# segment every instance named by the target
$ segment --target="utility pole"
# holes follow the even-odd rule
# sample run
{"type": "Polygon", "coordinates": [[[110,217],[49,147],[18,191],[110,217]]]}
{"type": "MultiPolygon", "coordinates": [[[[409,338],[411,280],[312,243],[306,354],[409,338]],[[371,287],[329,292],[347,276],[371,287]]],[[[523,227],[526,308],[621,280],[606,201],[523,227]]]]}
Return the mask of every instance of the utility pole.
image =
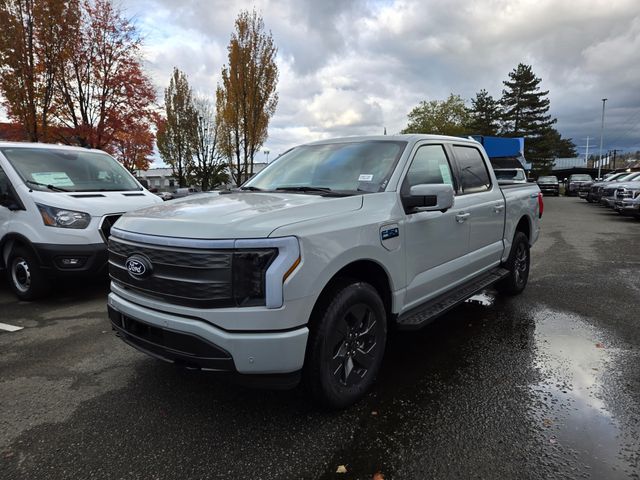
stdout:
{"type": "Polygon", "coordinates": [[[604,124],[605,108],[605,104],[607,100],[607,98],[603,98],[602,101],[602,115],[601,128],[600,143],[599,156],[598,175],[599,180],[601,177],[602,155],[603,141],[604,124]]]}
{"type": "Polygon", "coordinates": [[[615,170],[616,161],[616,157],[617,151],[621,151],[618,149],[613,149],[613,170],[615,170]]]}

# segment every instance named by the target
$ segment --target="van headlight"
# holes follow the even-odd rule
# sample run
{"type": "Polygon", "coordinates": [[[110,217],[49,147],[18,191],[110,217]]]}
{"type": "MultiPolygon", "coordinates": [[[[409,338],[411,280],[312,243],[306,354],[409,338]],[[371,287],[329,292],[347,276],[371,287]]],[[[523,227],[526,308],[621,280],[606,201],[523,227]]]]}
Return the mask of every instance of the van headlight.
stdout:
{"type": "Polygon", "coordinates": [[[44,223],[47,226],[63,228],[83,229],[87,227],[91,221],[91,217],[88,213],[58,208],[41,204],[36,204],[39,210],[44,223]]]}

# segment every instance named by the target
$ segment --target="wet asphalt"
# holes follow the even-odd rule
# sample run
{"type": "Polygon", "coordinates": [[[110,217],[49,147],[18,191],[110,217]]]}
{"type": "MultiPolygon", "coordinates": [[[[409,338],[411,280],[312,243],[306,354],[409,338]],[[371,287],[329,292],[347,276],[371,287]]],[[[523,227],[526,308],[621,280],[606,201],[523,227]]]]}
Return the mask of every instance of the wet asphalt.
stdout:
{"type": "Polygon", "coordinates": [[[528,289],[519,297],[503,298],[488,290],[417,333],[396,333],[391,336],[381,375],[371,395],[354,407],[341,413],[319,411],[300,391],[263,391],[240,387],[208,374],[180,370],[136,352],[112,335],[106,313],[107,282],[62,285],[50,299],[34,303],[17,303],[4,281],[0,282],[0,321],[25,328],[16,332],[0,332],[0,479],[206,479],[247,478],[371,479],[429,479],[470,478],[479,479],[640,478],[640,222],[573,198],[547,198],[542,236],[532,251],[532,267],[528,289]],[[347,473],[335,473],[342,465],[347,473]]]}

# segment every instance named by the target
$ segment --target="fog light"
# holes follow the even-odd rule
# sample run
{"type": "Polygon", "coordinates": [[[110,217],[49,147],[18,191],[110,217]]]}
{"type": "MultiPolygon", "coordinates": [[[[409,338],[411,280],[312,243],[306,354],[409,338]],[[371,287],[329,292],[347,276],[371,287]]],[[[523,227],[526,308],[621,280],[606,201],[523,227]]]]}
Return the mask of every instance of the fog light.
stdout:
{"type": "Polygon", "coordinates": [[[79,268],[84,265],[86,261],[86,257],[59,257],[56,259],[58,264],[61,268],[79,268]]]}

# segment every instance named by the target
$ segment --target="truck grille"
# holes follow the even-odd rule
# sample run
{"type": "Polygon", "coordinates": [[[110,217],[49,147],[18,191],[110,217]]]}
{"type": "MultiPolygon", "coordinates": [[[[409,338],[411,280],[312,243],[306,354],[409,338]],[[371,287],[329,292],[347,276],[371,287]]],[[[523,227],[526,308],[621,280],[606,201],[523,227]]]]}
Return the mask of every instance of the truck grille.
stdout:
{"type": "Polygon", "coordinates": [[[616,198],[619,199],[626,198],[630,198],[632,197],[632,193],[631,191],[626,189],[627,188],[618,188],[616,191],[616,198]]]}
{"type": "Polygon", "coordinates": [[[109,240],[109,270],[111,279],[126,288],[157,299],[171,303],[199,308],[218,308],[234,306],[232,267],[233,250],[199,250],[184,248],[173,248],[169,249],[154,245],[140,244],[111,236],[109,240]],[[135,278],[129,274],[126,264],[128,258],[133,255],[147,261],[152,269],[146,276],[135,278]]]}

